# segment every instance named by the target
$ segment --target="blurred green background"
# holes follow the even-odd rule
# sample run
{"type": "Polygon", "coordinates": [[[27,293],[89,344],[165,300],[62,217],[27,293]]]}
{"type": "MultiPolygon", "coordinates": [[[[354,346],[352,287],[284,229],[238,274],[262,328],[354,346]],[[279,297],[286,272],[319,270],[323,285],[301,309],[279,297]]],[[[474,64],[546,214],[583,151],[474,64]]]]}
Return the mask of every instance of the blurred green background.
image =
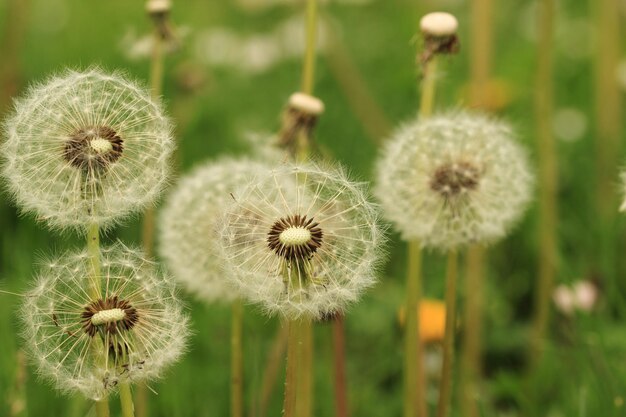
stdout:
{"type": "MultiPolygon", "coordinates": [[[[554,309],[544,359],[538,372],[529,379],[525,371],[538,259],[538,230],[536,203],[508,239],[489,249],[484,321],[484,378],[479,404],[483,416],[626,416],[626,286],[625,233],[623,215],[604,222],[598,216],[598,199],[606,198],[617,213],[620,165],[605,167],[612,175],[610,195],[598,196],[598,171],[596,163],[598,120],[595,105],[594,64],[603,39],[594,18],[596,1],[561,1],[557,3],[554,51],[554,117],[552,125],[559,159],[558,284],[592,279],[601,294],[592,311],[567,315],[554,309]]],[[[167,55],[163,98],[176,124],[181,174],[200,162],[226,154],[242,154],[250,150],[249,133],[266,137],[280,128],[280,113],[288,96],[300,87],[304,4],[295,0],[248,0],[214,1],[174,1],[172,19],[180,39],[180,48],[167,55]]],[[[393,127],[417,114],[419,75],[415,63],[418,18],[427,11],[444,10],[459,16],[461,53],[444,59],[437,94],[437,109],[468,105],[469,59],[473,45],[469,43],[471,1],[323,0],[315,92],[327,105],[315,134],[320,147],[349,168],[356,178],[370,180],[378,145],[393,127]]],[[[121,69],[147,83],[149,67],[147,40],[153,28],[140,1],[87,2],[76,0],[5,0],[0,3],[0,61],[2,113],[9,109],[8,98],[29,84],[67,67],[80,68],[98,64],[108,70],[121,69]]],[[[401,416],[403,330],[397,321],[397,309],[404,299],[405,244],[392,232],[389,259],[378,284],[346,316],[350,408],[354,417],[401,416]]],[[[202,305],[186,295],[194,333],[187,356],[150,387],[159,395],[149,394],[150,416],[226,416],[229,412],[229,347],[230,311],[228,306],[202,305]]],[[[536,58],[536,1],[512,0],[493,3],[493,39],[491,107],[513,124],[537,164],[533,101],[536,58]]],[[[89,405],[57,393],[53,388],[38,381],[31,367],[23,376],[17,354],[20,346],[19,297],[1,294],[0,299],[0,416],[84,416],[89,405]],[[20,398],[27,398],[26,410],[15,415],[14,408],[20,398]]],[[[41,256],[84,244],[77,235],[52,233],[29,217],[20,217],[5,193],[0,201],[0,289],[17,292],[26,290],[41,256]]],[[[263,369],[279,323],[249,306],[245,320],[245,394],[249,415],[256,415],[263,369]]],[[[315,416],[333,416],[331,326],[322,324],[315,329],[315,416]]],[[[428,251],[424,264],[425,294],[442,299],[444,256],[428,251]]],[[[139,244],[140,222],[135,219],[109,233],[103,241],[121,240],[139,244]]],[[[614,69],[615,88],[626,89],[626,53],[620,48],[621,64],[614,69]]],[[[268,415],[279,415],[282,403],[282,381],[277,382],[268,415]]],[[[433,386],[429,397],[432,404],[437,400],[433,386]]],[[[463,415],[457,405],[451,415],[463,415]]],[[[436,362],[438,347],[430,354],[436,362]]]]}

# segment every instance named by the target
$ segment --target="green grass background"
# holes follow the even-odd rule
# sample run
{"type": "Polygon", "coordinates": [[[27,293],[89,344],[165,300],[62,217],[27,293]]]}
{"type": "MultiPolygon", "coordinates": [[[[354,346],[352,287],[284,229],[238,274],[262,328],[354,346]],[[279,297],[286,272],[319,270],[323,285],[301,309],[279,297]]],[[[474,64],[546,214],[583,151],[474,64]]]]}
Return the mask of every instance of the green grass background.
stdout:
{"type": "MultiPolygon", "coordinates": [[[[537,375],[528,380],[524,374],[538,257],[536,204],[508,239],[489,250],[488,283],[485,296],[485,378],[480,405],[483,416],[626,416],[626,326],[624,322],[626,261],[620,256],[626,247],[623,215],[609,230],[602,230],[596,211],[595,193],[592,49],[594,36],[589,2],[561,1],[558,6],[555,51],[555,108],[575,108],[585,115],[589,125],[577,141],[559,141],[559,283],[594,277],[601,283],[601,299],[594,312],[569,318],[554,313],[545,358],[537,375]],[[610,243],[600,252],[602,236],[610,243]]],[[[200,63],[194,53],[194,39],[204,28],[227,27],[244,36],[271,31],[280,22],[303,10],[301,3],[245,10],[232,1],[174,1],[173,22],[191,29],[182,49],[167,57],[164,100],[177,125],[181,171],[222,154],[246,152],[244,132],[275,132],[279,127],[279,114],[289,94],[299,87],[301,64],[297,59],[283,61],[263,73],[251,74],[236,68],[215,68],[200,63]],[[178,74],[190,67],[204,78],[204,84],[193,92],[181,88],[178,74]]],[[[467,104],[462,92],[469,74],[469,1],[444,1],[373,0],[362,5],[330,0],[323,7],[325,18],[333,22],[373,96],[394,126],[414,116],[418,103],[414,36],[421,13],[442,8],[459,16],[461,47],[459,55],[445,60],[437,100],[438,110],[467,104]]],[[[24,40],[19,51],[20,87],[67,67],[82,68],[96,64],[108,69],[122,69],[139,79],[148,80],[148,60],[128,61],[119,42],[129,28],[142,35],[151,31],[142,1],[27,0],[24,40]]],[[[402,331],[395,318],[403,299],[406,245],[392,232],[389,259],[379,282],[347,316],[347,349],[351,407],[354,417],[401,416],[402,370],[402,331]]],[[[229,307],[202,305],[186,295],[194,333],[188,354],[151,386],[159,395],[150,395],[150,416],[227,416],[229,411],[229,307]]],[[[537,44],[527,35],[535,26],[534,1],[513,0],[495,3],[493,76],[505,81],[511,90],[511,99],[500,113],[518,129],[520,140],[527,145],[536,164],[532,98],[537,44]]],[[[316,132],[318,143],[362,180],[371,180],[377,138],[369,138],[323,56],[318,56],[315,91],[327,107],[316,132]]],[[[28,287],[40,257],[84,243],[72,233],[61,235],[49,231],[29,217],[20,217],[4,193],[0,201],[0,288],[21,293],[28,287]]],[[[0,416],[10,416],[10,403],[15,400],[16,353],[20,346],[19,297],[0,295],[0,416]]],[[[248,409],[253,409],[267,353],[279,323],[249,306],[245,318],[245,393],[248,409]]],[[[84,416],[88,407],[79,400],[59,395],[53,388],[38,381],[30,367],[26,384],[27,416],[84,416]]],[[[315,336],[315,416],[333,416],[330,326],[318,325],[315,336]]],[[[444,257],[429,251],[424,266],[426,295],[442,298],[444,257]]],[[[139,223],[136,219],[108,233],[103,242],[119,239],[138,243],[139,223]]],[[[269,415],[280,415],[282,382],[278,382],[269,415]]],[[[0,29],[6,26],[8,0],[0,3],[0,29]]],[[[615,168],[615,194],[619,193],[617,165],[615,168]]],[[[454,407],[452,416],[460,415],[459,407],[454,407]]],[[[8,65],[0,54],[0,66],[8,65]]]]}

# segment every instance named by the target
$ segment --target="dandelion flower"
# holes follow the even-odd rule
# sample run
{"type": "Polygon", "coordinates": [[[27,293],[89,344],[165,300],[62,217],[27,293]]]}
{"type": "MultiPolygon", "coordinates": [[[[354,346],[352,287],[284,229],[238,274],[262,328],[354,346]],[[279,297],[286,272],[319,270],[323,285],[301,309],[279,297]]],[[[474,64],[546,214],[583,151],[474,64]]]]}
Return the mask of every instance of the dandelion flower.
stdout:
{"type": "Polygon", "coordinates": [[[85,290],[92,286],[93,272],[91,260],[87,251],[68,253],[46,262],[39,272],[35,286],[26,295],[21,314],[25,327],[24,334],[26,347],[41,376],[53,382],[57,388],[67,392],[77,391],[94,400],[105,398],[121,382],[132,382],[152,379],[159,376],[165,366],[177,360],[184,350],[188,329],[181,302],[177,299],[172,281],[160,275],[152,262],[145,259],[141,253],[118,244],[101,250],[100,296],[95,297],[85,290]]]}
{"type": "Polygon", "coordinates": [[[148,92],[119,74],[107,74],[98,69],[92,69],[85,72],[70,71],[50,79],[45,83],[31,87],[25,97],[16,101],[14,110],[4,125],[6,139],[0,148],[0,154],[3,160],[2,173],[8,184],[8,188],[24,212],[34,212],[53,228],[85,230],[85,226],[91,223],[109,226],[131,212],[138,211],[153,202],[165,184],[169,171],[168,160],[174,146],[171,123],[164,115],[161,105],[151,99],[148,92]]]}
{"type": "Polygon", "coordinates": [[[463,112],[455,112],[417,120],[401,128],[387,144],[377,166],[377,183],[375,194],[381,203],[385,216],[394,223],[405,239],[418,239],[423,245],[447,249],[475,242],[489,243],[502,238],[525,210],[530,200],[533,179],[524,149],[514,141],[512,129],[506,124],[483,115],[463,112]]]}
{"type": "Polygon", "coordinates": [[[189,291],[205,301],[211,302],[218,301],[228,302],[237,298],[237,293],[230,283],[225,279],[217,245],[219,241],[219,219],[223,211],[232,201],[231,192],[239,188],[260,173],[268,173],[271,169],[264,164],[246,159],[223,159],[200,166],[188,175],[182,178],[167,200],[160,217],[160,254],[176,279],[183,283],[189,291]]]}
{"type": "Polygon", "coordinates": [[[341,311],[351,302],[356,301],[363,290],[375,282],[375,270],[380,258],[383,233],[378,223],[378,210],[369,200],[362,184],[352,183],[341,169],[325,169],[309,164],[297,165],[284,165],[256,178],[234,196],[235,202],[226,210],[221,236],[221,245],[231,278],[246,297],[262,305],[270,313],[279,313],[290,319],[302,317],[318,318],[341,311]]]}

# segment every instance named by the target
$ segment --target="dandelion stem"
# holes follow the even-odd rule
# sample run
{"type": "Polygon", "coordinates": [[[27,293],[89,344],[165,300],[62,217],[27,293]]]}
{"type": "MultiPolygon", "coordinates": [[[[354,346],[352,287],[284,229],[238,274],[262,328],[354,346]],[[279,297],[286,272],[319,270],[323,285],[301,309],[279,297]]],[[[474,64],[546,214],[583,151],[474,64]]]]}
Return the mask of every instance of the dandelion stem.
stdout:
{"type": "Polygon", "coordinates": [[[243,306],[243,302],[239,299],[232,302],[231,331],[231,417],[243,417],[243,363],[242,340],[243,306]]]}
{"type": "Polygon", "coordinates": [[[435,94],[437,65],[437,57],[433,56],[430,60],[425,63],[421,91],[421,97],[419,113],[420,117],[429,117],[433,111],[435,94]]]}
{"type": "MultiPolygon", "coordinates": [[[[101,268],[99,238],[99,226],[96,222],[88,226],[87,239],[87,249],[91,265],[90,294],[91,300],[97,300],[101,298],[101,268]]],[[[94,362],[103,361],[106,353],[103,344],[99,338],[94,338],[92,345],[92,353],[94,362]]],[[[95,400],[96,417],[109,417],[110,413],[109,411],[108,398],[96,401],[95,400]]]]}
{"type": "Polygon", "coordinates": [[[88,227],[87,241],[87,247],[91,265],[90,295],[92,300],[98,300],[101,296],[101,285],[100,283],[101,275],[99,239],[99,225],[96,222],[88,227]]]}
{"type": "Polygon", "coordinates": [[[456,315],[456,297],[457,263],[458,263],[456,250],[450,250],[448,256],[446,278],[446,292],[445,296],[446,306],[446,319],[445,334],[443,350],[443,359],[442,370],[439,393],[440,396],[437,411],[437,417],[447,417],[448,410],[451,399],[452,389],[452,370],[454,355],[455,319],[456,315]]]}
{"type": "Polygon", "coordinates": [[[535,299],[535,312],[531,330],[530,363],[531,374],[541,360],[544,341],[549,323],[550,303],[556,272],[557,242],[556,232],[557,212],[556,194],[557,190],[557,163],[554,139],[552,133],[553,86],[552,77],[553,65],[552,60],[553,40],[554,0],[542,0],[540,4],[537,78],[535,92],[535,113],[537,130],[539,165],[539,228],[540,237],[539,248],[540,257],[539,262],[538,286],[535,299]]]}
{"type": "Polygon", "coordinates": [[[304,318],[300,327],[301,335],[301,344],[299,360],[298,379],[296,410],[296,417],[310,417],[312,412],[312,390],[313,368],[313,321],[304,318]]]}
{"type": "Polygon", "coordinates": [[[336,417],[348,417],[347,385],[346,380],[345,336],[344,315],[340,313],[335,316],[333,323],[333,344],[335,387],[335,413],[336,417]]]}
{"type": "Polygon", "coordinates": [[[426,416],[425,390],[424,381],[421,377],[423,364],[422,359],[422,353],[423,347],[419,339],[419,316],[418,309],[422,291],[421,274],[421,259],[422,255],[419,241],[409,241],[408,248],[407,291],[406,317],[405,340],[404,398],[404,417],[426,416]]]}
{"type": "MultiPolygon", "coordinates": [[[[422,294],[421,259],[421,249],[420,244],[416,239],[408,243],[406,323],[405,346],[404,392],[404,417],[427,416],[427,408],[425,394],[425,380],[419,376],[423,374],[423,347],[419,339],[419,305],[422,294]]],[[[433,112],[436,82],[436,65],[437,57],[433,56],[425,65],[421,89],[421,97],[419,113],[420,117],[429,117],[433,112]]]]}
{"type": "Polygon", "coordinates": [[[286,366],[285,389],[283,412],[283,417],[294,417],[296,411],[298,375],[301,355],[302,341],[302,333],[303,319],[297,319],[288,321],[287,365],[286,366]]]}
{"type": "Polygon", "coordinates": [[[484,283],[484,267],[485,247],[478,245],[473,245],[468,249],[466,263],[465,308],[463,317],[465,317],[463,348],[461,363],[463,389],[461,389],[462,403],[461,410],[466,417],[475,417],[479,415],[476,399],[481,369],[481,345],[482,323],[482,314],[484,283]]]}
{"type": "MultiPolygon", "coordinates": [[[[159,99],[162,93],[162,89],[164,68],[163,45],[163,39],[162,32],[155,20],[155,27],[153,33],[153,41],[150,64],[150,77],[151,96],[155,99],[159,99]]],[[[153,207],[150,207],[145,210],[142,228],[142,240],[144,250],[147,256],[151,256],[153,252],[154,242],[154,232],[155,216],[153,207]]],[[[137,386],[137,417],[145,417],[148,412],[148,398],[147,386],[141,381],[137,386]]]]}
{"type": "Polygon", "coordinates": [[[120,384],[119,392],[121,408],[123,417],[134,417],[134,408],[131,389],[130,388],[130,384],[126,382],[120,384]]]}

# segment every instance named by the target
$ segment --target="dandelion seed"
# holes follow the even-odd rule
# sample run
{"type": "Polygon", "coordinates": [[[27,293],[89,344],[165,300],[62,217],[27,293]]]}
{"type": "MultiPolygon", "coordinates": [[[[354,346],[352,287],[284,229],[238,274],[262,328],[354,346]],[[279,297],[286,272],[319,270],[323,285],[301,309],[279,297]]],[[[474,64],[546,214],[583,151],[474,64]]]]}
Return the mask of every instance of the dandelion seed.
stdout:
{"type": "Polygon", "coordinates": [[[191,293],[208,302],[222,301],[229,302],[238,297],[237,290],[225,279],[219,254],[219,219],[224,210],[232,201],[231,193],[244,185],[251,179],[260,174],[269,172],[270,168],[264,164],[246,159],[224,159],[203,165],[181,179],[179,183],[167,199],[160,217],[159,232],[159,252],[176,279],[183,283],[191,293]]]}
{"type": "Polygon", "coordinates": [[[401,128],[387,144],[377,166],[378,182],[374,192],[383,206],[385,216],[394,223],[405,239],[419,239],[423,245],[447,249],[475,242],[492,242],[503,237],[515,221],[519,219],[529,203],[533,180],[524,150],[514,141],[512,131],[508,125],[479,114],[455,112],[412,122],[401,128]]]}
{"type": "Polygon", "coordinates": [[[41,376],[53,382],[57,388],[67,392],[77,391],[94,400],[105,398],[121,382],[133,382],[157,378],[164,367],[177,360],[184,350],[188,333],[187,320],[182,311],[182,304],[176,297],[173,283],[156,271],[155,264],[145,259],[141,253],[118,244],[101,250],[101,294],[97,299],[85,292],[93,272],[88,252],[68,253],[44,265],[33,288],[26,296],[21,312],[26,347],[30,357],[35,363],[41,376]]]}
{"type": "Polygon", "coordinates": [[[165,184],[169,172],[168,161],[174,145],[171,134],[171,124],[164,115],[160,104],[153,101],[147,92],[119,74],[107,74],[98,69],[92,69],[85,72],[70,71],[31,88],[24,98],[16,101],[15,109],[4,125],[7,140],[1,145],[2,173],[7,181],[8,188],[24,212],[34,212],[55,229],[75,228],[82,231],[87,224],[97,223],[106,228],[132,212],[139,211],[153,202],[165,184]]]}
{"type": "Polygon", "coordinates": [[[350,181],[342,170],[321,168],[314,165],[283,165],[267,175],[256,178],[234,196],[236,201],[227,209],[221,234],[222,250],[231,278],[244,295],[252,301],[262,304],[269,313],[278,313],[291,319],[303,316],[317,318],[342,311],[350,303],[356,301],[363,290],[374,283],[376,267],[381,257],[381,246],[384,240],[383,233],[378,223],[377,208],[368,200],[363,186],[350,181]]]}

